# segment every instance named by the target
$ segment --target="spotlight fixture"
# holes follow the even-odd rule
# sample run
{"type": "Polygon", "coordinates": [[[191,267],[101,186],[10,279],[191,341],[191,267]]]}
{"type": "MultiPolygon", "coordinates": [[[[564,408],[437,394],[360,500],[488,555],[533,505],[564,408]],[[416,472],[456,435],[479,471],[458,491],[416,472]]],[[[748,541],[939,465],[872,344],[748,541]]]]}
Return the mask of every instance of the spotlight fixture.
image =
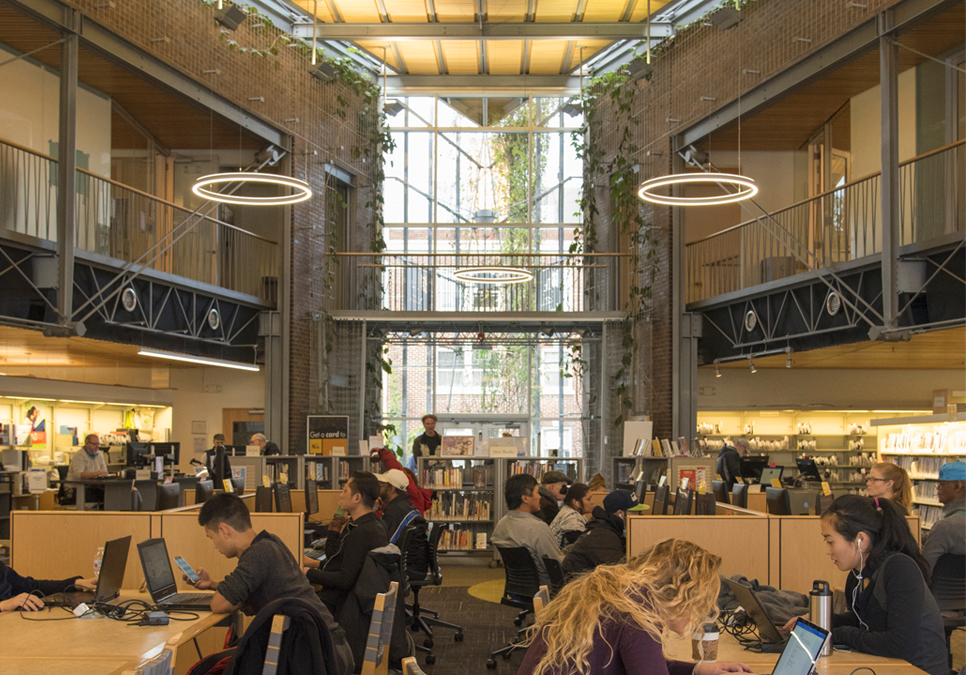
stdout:
{"type": "Polygon", "coordinates": [[[334,67],[329,63],[323,62],[309,69],[310,74],[323,82],[326,82],[334,78],[336,72],[334,67]]]}
{"type": "Polygon", "coordinates": [[[192,187],[192,192],[202,198],[218,202],[241,205],[284,205],[297,203],[310,199],[313,193],[305,181],[277,174],[262,174],[254,172],[234,172],[230,173],[212,174],[199,178],[192,187]],[[290,194],[267,197],[257,196],[243,196],[231,194],[224,194],[213,189],[215,185],[232,183],[255,183],[270,184],[291,188],[295,191],[290,194]]]}
{"type": "Polygon", "coordinates": [[[722,373],[720,371],[719,366],[716,362],[715,367],[715,377],[718,378],[722,377],[722,373]]]}
{"type": "Polygon", "coordinates": [[[566,103],[561,109],[561,111],[570,117],[575,117],[582,114],[582,106],[578,103],[566,103]]]}
{"type": "Polygon", "coordinates": [[[750,357],[749,362],[750,372],[753,374],[757,372],[757,368],[755,366],[752,359],[750,357]]]}
{"type": "Polygon", "coordinates": [[[196,356],[185,354],[152,349],[145,348],[141,348],[137,354],[141,355],[199,364],[231,368],[256,372],[261,369],[258,365],[207,357],[196,356]]]}
{"type": "Polygon", "coordinates": [[[225,9],[216,10],[215,15],[216,22],[228,29],[234,31],[247,19],[247,14],[236,6],[232,5],[225,9]]]}
{"type": "Polygon", "coordinates": [[[732,7],[724,6],[719,9],[710,15],[711,22],[722,30],[727,30],[737,25],[742,19],[740,11],[732,7]]]}
{"type": "Polygon", "coordinates": [[[786,359],[785,367],[788,369],[792,368],[792,363],[791,354],[789,353],[786,359]]]}
{"type": "Polygon", "coordinates": [[[554,330],[551,324],[543,324],[540,329],[541,334],[549,338],[554,335],[554,330]]]}
{"type": "Polygon", "coordinates": [[[384,108],[385,114],[390,117],[394,117],[404,110],[403,104],[397,100],[391,103],[387,103],[384,108]]]}

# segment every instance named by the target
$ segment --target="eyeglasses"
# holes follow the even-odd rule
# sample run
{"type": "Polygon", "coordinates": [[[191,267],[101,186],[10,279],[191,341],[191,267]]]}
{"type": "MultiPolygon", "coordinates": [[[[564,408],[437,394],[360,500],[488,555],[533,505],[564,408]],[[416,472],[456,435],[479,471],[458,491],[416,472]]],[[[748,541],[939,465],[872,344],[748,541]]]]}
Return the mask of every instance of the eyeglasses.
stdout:
{"type": "Polygon", "coordinates": [[[874,481],[883,482],[888,482],[889,480],[890,479],[878,478],[870,476],[866,476],[865,479],[866,482],[874,481]]]}

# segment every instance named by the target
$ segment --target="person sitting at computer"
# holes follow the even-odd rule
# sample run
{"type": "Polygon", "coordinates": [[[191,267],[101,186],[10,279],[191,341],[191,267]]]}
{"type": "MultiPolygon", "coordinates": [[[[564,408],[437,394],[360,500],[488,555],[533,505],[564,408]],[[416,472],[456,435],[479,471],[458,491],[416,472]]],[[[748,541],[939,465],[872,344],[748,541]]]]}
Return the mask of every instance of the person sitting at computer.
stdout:
{"type": "Polygon", "coordinates": [[[199,580],[193,583],[184,575],[183,580],[199,589],[215,591],[211,604],[211,611],[217,613],[229,613],[239,609],[249,616],[255,615],[268,604],[280,598],[298,598],[311,604],[319,613],[328,628],[333,644],[340,673],[347,675],[353,671],[354,661],[343,631],[318,597],[300,569],[297,561],[279,537],[264,530],[257,533],[252,527],[250,512],[242,499],[230,493],[220,493],[206,500],[199,512],[198,521],[218,552],[230,559],[237,558],[237,564],[234,570],[221,581],[214,581],[203,568],[196,569],[199,580]]]}
{"type": "Polygon", "coordinates": [[[63,580],[40,580],[22,576],[0,561],[0,612],[4,612],[16,610],[25,610],[30,611],[42,609],[44,604],[41,598],[52,594],[65,592],[72,590],[92,591],[96,588],[97,578],[82,579],[79,575],[63,580]]]}
{"type": "Polygon", "coordinates": [[[593,509],[589,496],[589,487],[581,483],[576,483],[570,486],[563,500],[563,504],[550,525],[551,530],[556,538],[561,549],[572,541],[567,539],[567,533],[576,532],[584,532],[587,527],[587,518],[593,509]]]}
{"type": "Polygon", "coordinates": [[[722,559],[689,542],[671,538],[654,546],[625,564],[599,567],[568,584],[537,618],[531,633],[531,644],[517,674],[550,675],[642,675],[661,672],[671,675],[713,675],[726,672],[753,672],[746,664],[734,662],[710,662],[692,663],[665,659],[664,646],[672,632],[689,635],[699,630],[714,612],[719,588],[718,573],[722,559]]]}
{"type": "Polygon", "coordinates": [[[536,515],[540,508],[541,498],[536,477],[522,473],[511,476],[504,485],[504,496],[507,512],[496,525],[490,539],[494,545],[509,548],[522,547],[527,549],[536,566],[540,585],[550,585],[550,579],[543,560],[544,555],[562,562],[563,557],[555,537],[547,524],[536,515]]]}
{"type": "MultiPolygon", "coordinates": [[[[928,586],[930,570],[899,508],[889,500],[855,495],[845,495],[836,499],[821,517],[821,529],[827,552],[837,569],[849,573],[846,585],[847,613],[832,616],[832,642],[864,653],[904,660],[931,675],[948,675],[948,670],[943,623],[937,603],[928,586]]],[[[784,627],[789,630],[797,619],[792,619],[784,627]]]]}
{"type": "Polygon", "coordinates": [[[261,433],[255,433],[250,440],[250,445],[254,445],[260,447],[260,454],[263,456],[269,456],[281,454],[279,447],[274,442],[268,441],[265,435],[261,433]]]}
{"type": "Polygon", "coordinates": [[[104,455],[100,450],[99,435],[91,433],[86,436],[83,448],[75,453],[71,460],[67,478],[71,480],[85,480],[105,477],[109,475],[104,455]]]}
{"type": "Polygon", "coordinates": [[[909,515],[913,506],[911,480],[906,470],[891,462],[880,462],[873,466],[865,478],[868,495],[874,498],[885,498],[890,500],[902,511],[903,515],[909,515]]]}
{"type": "Polygon", "coordinates": [[[208,471],[208,475],[214,482],[215,487],[221,489],[223,486],[224,479],[231,479],[232,475],[232,470],[227,449],[225,445],[225,435],[220,433],[213,436],[214,446],[209,450],[205,451],[204,456],[205,465],[208,471]]]}

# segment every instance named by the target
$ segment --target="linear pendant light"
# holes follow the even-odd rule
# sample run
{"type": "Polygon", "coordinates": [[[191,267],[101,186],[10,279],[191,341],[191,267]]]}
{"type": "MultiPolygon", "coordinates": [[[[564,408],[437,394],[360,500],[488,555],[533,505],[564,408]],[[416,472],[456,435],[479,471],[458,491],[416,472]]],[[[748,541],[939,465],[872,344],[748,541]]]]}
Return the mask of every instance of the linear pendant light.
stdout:
{"type": "Polygon", "coordinates": [[[145,348],[141,348],[138,353],[140,355],[205,365],[231,368],[249,371],[257,372],[261,369],[258,365],[213,358],[189,355],[185,354],[145,348]]]}

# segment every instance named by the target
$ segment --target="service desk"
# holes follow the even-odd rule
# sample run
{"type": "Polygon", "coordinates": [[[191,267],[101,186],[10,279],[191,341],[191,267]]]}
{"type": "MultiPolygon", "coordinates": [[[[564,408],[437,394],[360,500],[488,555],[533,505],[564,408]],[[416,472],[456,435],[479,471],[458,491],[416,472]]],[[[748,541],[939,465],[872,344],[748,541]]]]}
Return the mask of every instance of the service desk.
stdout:
{"type": "Polygon", "coordinates": [[[96,487],[102,488],[104,493],[104,510],[111,511],[131,511],[131,492],[132,482],[135,484],[141,496],[142,503],[141,510],[150,511],[155,510],[157,503],[158,483],[163,482],[156,479],[104,478],[106,479],[76,479],[52,480],[51,484],[64,486],[75,489],[75,510],[86,510],[88,502],[87,496],[91,488],[96,487]]]}
{"type": "MultiPolygon", "coordinates": [[[[873,668],[877,675],[927,675],[923,671],[902,660],[869,655],[858,652],[842,652],[835,651],[828,657],[820,657],[817,663],[817,672],[821,675],[849,675],[857,667],[864,666],[873,668]]],[[[770,673],[779,658],[779,653],[759,653],[745,650],[732,635],[722,633],[719,642],[717,661],[739,661],[747,664],[757,673],[770,673]]],[[[665,652],[668,658],[687,661],[692,661],[691,639],[681,636],[673,635],[665,646],[665,652]]]]}

